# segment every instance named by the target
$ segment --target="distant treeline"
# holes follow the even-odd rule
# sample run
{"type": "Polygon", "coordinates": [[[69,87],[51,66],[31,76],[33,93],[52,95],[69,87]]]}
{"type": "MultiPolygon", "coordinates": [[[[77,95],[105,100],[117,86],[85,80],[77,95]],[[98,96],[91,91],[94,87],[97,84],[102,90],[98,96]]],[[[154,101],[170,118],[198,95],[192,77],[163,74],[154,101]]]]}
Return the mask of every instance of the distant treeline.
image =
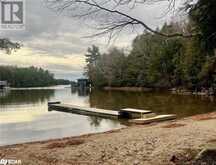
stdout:
{"type": "Polygon", "coordinates": [[[70,84],[70,82],[69,80],[57,79],[54,78],[54,75],[47,70],[43,70],[45,69],[35,67],[21,68],[13,66],[0,66],[0,80],[5,80],[9,83],[11,87],[42,87],[56,85],[63,85],[70,84]]]}

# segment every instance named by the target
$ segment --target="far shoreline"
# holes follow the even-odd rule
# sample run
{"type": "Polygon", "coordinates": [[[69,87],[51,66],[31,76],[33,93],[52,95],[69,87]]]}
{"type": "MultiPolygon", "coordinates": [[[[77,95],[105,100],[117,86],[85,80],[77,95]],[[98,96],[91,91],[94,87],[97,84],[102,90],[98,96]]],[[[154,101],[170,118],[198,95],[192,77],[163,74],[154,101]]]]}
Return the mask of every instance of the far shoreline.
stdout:
{"type": "Polygon", "coordinates": [[[36,90],[51,89],[58,89],[62,87],[67,88],[71,87],[70,86],[70,84],[66,85],[54,85],[50,86],[38,87],[10,87],[9,90],[36,90]]]}

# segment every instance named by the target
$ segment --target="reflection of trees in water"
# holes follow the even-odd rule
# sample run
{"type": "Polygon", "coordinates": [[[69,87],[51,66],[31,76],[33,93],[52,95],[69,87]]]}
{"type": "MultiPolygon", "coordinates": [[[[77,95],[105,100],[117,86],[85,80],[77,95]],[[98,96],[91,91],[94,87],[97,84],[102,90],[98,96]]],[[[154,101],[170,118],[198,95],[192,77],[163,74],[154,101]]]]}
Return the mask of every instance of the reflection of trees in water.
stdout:
{"type": "Polygon", "coordinates": [[[88,119],[90,121],[90,125],[95,127],[99,127],[101,122],[103,119],[98,117],[93,116],[89,116],[88,119]]]}
{"type": "Polygon", "coordinates": [[[105,119],[107,118],[102,118],[94,116],[89,116],[88,119],[90,123],[91,126],[98,127],[100,126],[102,121],[104,120],[106,123],[107,124],[109,124],[110,128],[114,128],[118,126],[119,124],[119,120],[115,119],[117,120],[107,119],[109,118],[105,119]]]}
{"type": "Polygon", "coordinates": [[[71,87],[71,93],[73,94],[77,92],[77,87],[71,87]]]}
{"type": "Polygon", "coordinates": [[[78,88],[78,96],[88,96],[90,92],[89,88],[78,88]]]}
{"type": "Polygon", "coordinates": [[[84,88],[86,87],[82,88],[76,87],[71,87],[71,93],[73,94],[78,92],[78,96],[88,96],[90,92],[90,88],[84,88]]]}
{"type": "Polygon", "coordinates": [[[9,95],[10,91],[11,90],[0,90],[0,98],[5,97],[8,95],[9,95]]]}
{"type": "Polygon", "coordinates": [[[8,93],[8,94],[3,97],[0,97],[0,103],[1,105],[12,104],[21,104],[26,103],[24,104],[40,103],[38,102],[42,103],[48,100],[52,97],[54,96],[54,90],[13,90],[8,93]]]}
{"type": "Polygon", "coordinates": [[[154,112],[164,114],[168,113],[172,113],[176,114],[181,117],[186,116],[213,111],[215,111],[216,102],[212,102],[208,99],[204,99],[204,100],[199,97],[194,96],[190,96],[174,95],[167,92],[133,92],[111,91],[93,91],[90,95],[90,106],[93,107],[108,109],[115,109],[117,110],[123,108],[129,108],[149,109],[153,111],[154,112]]]}

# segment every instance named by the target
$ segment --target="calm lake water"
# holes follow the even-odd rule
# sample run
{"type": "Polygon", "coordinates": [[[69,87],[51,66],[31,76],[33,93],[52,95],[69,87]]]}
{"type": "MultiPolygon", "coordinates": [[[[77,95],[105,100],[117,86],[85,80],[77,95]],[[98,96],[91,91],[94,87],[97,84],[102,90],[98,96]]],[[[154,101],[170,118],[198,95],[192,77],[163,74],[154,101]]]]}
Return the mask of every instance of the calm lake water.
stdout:
{"type": "Polygon", "coordinates": [[[9,91],[0,93],[0,145],[14,144],[18,143],[42,140],[66,137],[69,136],[75,136],[90,133],[102,132],[110,130],[124,127],[121,121],[106,119],[96,117],[84,116],[73,114],[53,111],[48,113],[47,101],[58,101],[75,105],[117,110],[121,108],[132,108],[149,109],[159,114],[173,113],[178,115],[178,117],[182,117],[214,111],[216,110],[216,102],[214,99],[204,98],[196,96],[185,96],[173,95],[167,92],[149,92],[145,93],[139,92],[93,91],[91,93],[87,91],[80,91],[72,90],[61,85],[60,87],[40,89],[22,89],[9,91]]]}

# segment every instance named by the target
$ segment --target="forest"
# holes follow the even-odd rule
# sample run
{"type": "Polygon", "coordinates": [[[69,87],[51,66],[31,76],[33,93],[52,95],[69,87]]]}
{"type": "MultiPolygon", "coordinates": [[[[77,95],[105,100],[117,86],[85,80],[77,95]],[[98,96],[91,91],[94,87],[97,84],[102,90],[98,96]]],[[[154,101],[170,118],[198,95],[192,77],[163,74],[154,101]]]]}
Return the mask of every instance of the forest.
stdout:
{"type": "MultiPolygon", "coordinates": [[[[174,22],[165,23],[162,27],[157,29],[158,33],[154,33],[146,31],[142,34],[137,36],[133,41],[130,52],[126,52],[120,48],[114,47],[105,53],[101,53],[98,47],[94,45],[87,50],[86,57],[87,65],[85,69],[85,74],[90,80],[94,87],[100,87],[108,86],[113,87],[140,87],[165,88],[182,87],[193,90],[199,90],[202,88],[211,88],[215,89],[216,85],[216,64],[215,45],[216,37],[215,33],[216,25],[216,9],[212,1],[200,0],[189,9],[187,21],[183,22],[174,22]],[[157,34],[174,34],[180,34],[182,33],[191,34],[186,37],[179,36],[171,37],[162,36],[157,34]]],[[[184,7],[188,9],[187,6],[184,7]]]]}
{"type": "Polygon", "coordinates": [[[63,85],[70,84],[70,80],[55,79],[53,74],[48,71],[49,70],[43,70],[45,69],[35,67],[21,68],[14,66],[0,66],[0,80],[3,80],[8,82],[11,87],[42,87],[56,85],[63,85]]]}

